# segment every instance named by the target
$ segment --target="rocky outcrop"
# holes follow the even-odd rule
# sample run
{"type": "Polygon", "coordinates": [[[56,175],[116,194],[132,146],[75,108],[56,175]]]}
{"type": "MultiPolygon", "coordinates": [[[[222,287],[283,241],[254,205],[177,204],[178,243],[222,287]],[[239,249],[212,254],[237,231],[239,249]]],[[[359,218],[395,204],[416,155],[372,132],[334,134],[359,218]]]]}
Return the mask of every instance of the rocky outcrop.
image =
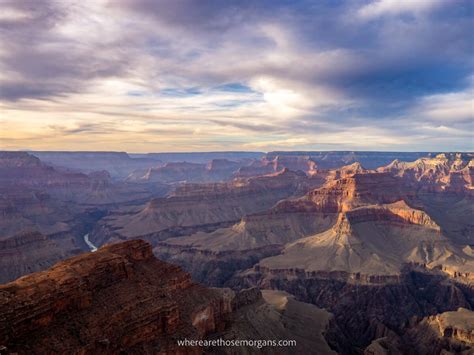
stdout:
{"type": "Polygon", "coordinates": [[[337,213],[346,211],[366,205],[393,203],[400,200],[411,201],[415,196],[415,191],[413,191],[403,184],[403,181],[387,173],[380,173],[370,172],[368,173],[356,173],[347,177],[332,181],[330,180],[321,187],[312,190],[302,197],[298,199],[288,199],[280,202],[275,208],[275,211],[325,213],[337,213]]]}
{"type": "Polygon", "coordinates": [[[373,275],[398,275],[406,264],[418,264],[430,269],[441,270],[462,280],[469,281],[474,270],[474,258],[454,245],[442,234],[439,226],[423,211],[410,208],[405,202],[400,201],[392,204],[359,207],[340,214],[337,222],[331,229],[287,244],[280,255],[261,260],[259,266],[274,270],[303,270],[307,272],[333,272],[342,271],[350,274],[373,275]]]}
{"type": "MultiPolygon", "coordinates": [[[[192,338],[197,339],[219,329],[226,314],[232,311],[232,294],[225,290],[207,289],[192,282],[190,276],[174,266],[154,259],[150,245],[139,240],[106,246],[93,253],[84,254],[59,263],[47,271],[36,273],[19,279],[14,282],[0,286],[0,344],[9,351],[21,354],[38,353],[117,353],[124,351],[131,353],[144,353],[176,351],[176,339],[192,338]]],[[[185,349],[187,353],[198,353],[198,349],[185,349]]]]}
{"type": "Polygon", "coordinates": [[[444,191],[460,193],[466,192],[470,193],[474,188],[472,184],[473,168],[473,155],[470,153],[445,153],[436,155],[434,158],[421,158],[413,162],[406,162],[395,160],[387,166],[376,169],[381,172],[388,172],[403,179],[412,184],[419,182],[422,189],[429,191],[444,191]]]}
{"type": "Polygon", "coordinates": [[[311,349],[321,354],[334,354],[324,338],[331,318],[329,313],[312,305],[296,301],[291,295],[281,292],[251,288],[235,293],[228,289],[208,289],[192,282],[190,276],[177,267],[154,258],[150,244],[140,240],[104,246],[94,253],[82,254],[59,263],[48,270],[23,277],[13,282],[0,286],[0,348],[2,352],[22,354],[43,353],[108,354],[117,353],[140,354],[160,353],[199,354],[204,351],[230,353],[259,350],[265,348],[265,352],[277,349],[279,353],[288,354],[298,351],[306,353],[311,349]],[[198,347],[178,346],[177,340],[195,340],[203,339],[244,340],[253,342],[247,346],[202,349],[198,347]],[[280,345],[276,342],[289,340],[295,343],[280,345]]]}
{"type": "Polygon", "coordinates": [[[340,168],[328,170],[326,173],[327,177],[326,178],[327,181],[332,181],[337,180],[342,178],[346,178],[354,176],[355,174],[359,174],[368,173],[372,171],[366,169],[358,162],[354,162],[354,163],[340,167],[340,168]]]}
{"type": "Polygon", "coordinates": [[[427,213],[421,210],[414,209],[408,206],[405,201],[401,200],[391,204],[385,205],[378,205],[366,207],[362,207],[347,211],[344,215],[348,222],[352,224],[367,222],[384,221],[390,223],[396,223],[417,225],[436,230],[440,232],[441,230],[439,225],[437,225],[427,213]]]}
{"type": "Polygon", "coordinates": [[[453,339],[474,346],[474,312],[464,308],[460,308],[456,311],[447,312],[434,316],[427,318],[427,322],[440,336],[453,339]]]}
{"type": "Polygon", "coordinates": [[[336,211],[346,211],[361,206],[369,204],[383,204],[392,203],[401,200],[409,200],[413,193],[409,192],[399,180],[386,173],[369,173],[365,174],[356,174],[350,177],[341,179],[328,183],[322,188],[311,191],[305,198],[313,203],[317,209],[336,211]]]}

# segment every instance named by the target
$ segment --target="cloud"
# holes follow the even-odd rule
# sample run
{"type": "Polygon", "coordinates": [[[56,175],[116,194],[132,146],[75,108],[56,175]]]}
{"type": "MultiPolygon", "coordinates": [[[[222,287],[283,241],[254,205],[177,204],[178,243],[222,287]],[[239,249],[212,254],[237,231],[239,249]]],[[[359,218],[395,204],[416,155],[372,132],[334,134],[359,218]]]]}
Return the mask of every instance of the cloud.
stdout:
{"type": "Polygon", "coordinates": [[[358,16],[364,19],[370,19],[382,16],[391,16],[405,14],[417,15],[431,10],[442,5],[444,0],[374,0],[362,7],[357,12],[358,16]]]}
{"type": "Polygon", "coordinates": [[[9,75],[2,77],[0,83],[0,98],[14,101],[24,98],[45,98],[83,91],[90,80],[125,75],[128,63],[128,55],[117,49],[113,38],[97,36],[97,33],[103,32],[103,28],[108,26],[106,17],[89,17],[92,10],[67,2],[55,2],[46,0],[39,2],[6,2],[5,7],[7,12],[22,13],[15,21],[10,17],[6,19],[0,19],[1,43],[3,49],[0,53],[0,69],[9,75]],[[91,38],[86,36],[96,32],[91,38]]]}
{"type": "Polygon", "coordinates": [[[33,148],[49,145],[48,149],[64,149],[70,146],[137,151],[207,149],[239,149],[285,147],[316,149],[320,147],[411,150],[418,149],[472,149],[472,140],[459,134],[472,120],[473,45],[469,35],[473,30],[473,2],[461,0],[453,4],[443,1],[340,1],[336,2],[240,1],[163,1],[137,0],[80,2],[46,0],[39,2],[7,2],[0,18],[0,99],[2,144],[15,147],[15,136],[23,148],[28,139],[33,148]],[[37,137],[49,137],[47,142],[38,141],[37,137]]]}
{"type": "Polygon", "coordinates": [[[419,105],[414,109],[424,117],[433,121],[440,122],[447,124],[460,123],[474,123],[474,92],[473,88],[470,88],[465,91],[434,95],[425,97],[421,100],[419,105]]]}

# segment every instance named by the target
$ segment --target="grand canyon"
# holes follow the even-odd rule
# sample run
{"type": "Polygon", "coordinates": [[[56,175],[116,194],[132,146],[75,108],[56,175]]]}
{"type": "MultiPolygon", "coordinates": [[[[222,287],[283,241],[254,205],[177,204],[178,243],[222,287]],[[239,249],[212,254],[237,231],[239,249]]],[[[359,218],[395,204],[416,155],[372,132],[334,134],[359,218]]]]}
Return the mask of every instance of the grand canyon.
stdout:
{"type": "MultiPolygon", "coordinates": [[[[3,353],[185,353],[216,352],[216,348],[193,346],[179,348],[176,339],[297,339],[296,348],[279,348],[279,353],[294,352],[326,354],[438,354],[474,352],[474,218],[474,153],[295,152],[190,154],[137,156],[125,153],[63,152],[21,152],[5,151],[0,153],[1,197],[0,345],[3,353]]],[[[220,347],[218,351],[225,353],[245,349],[220,347]]]]}
{"type": "Polygon", "coordinates": [[[474,40],[474,0],[0,0],[0,355],[184,355],[199,354],[260,355],[474,355],[474,40]]]}

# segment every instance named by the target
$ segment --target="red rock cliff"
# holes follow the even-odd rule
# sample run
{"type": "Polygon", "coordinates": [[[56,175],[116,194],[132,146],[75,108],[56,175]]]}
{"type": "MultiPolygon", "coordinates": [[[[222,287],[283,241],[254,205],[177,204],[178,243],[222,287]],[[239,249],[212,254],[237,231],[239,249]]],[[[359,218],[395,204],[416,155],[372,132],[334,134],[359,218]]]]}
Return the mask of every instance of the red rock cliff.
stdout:
{"type": "MultiPolygon", "coordinates": [[[[205,288],[192,282],[189,275],[176,266],[155,259],[150,245],[140,239],[106,246],[95,253],[82,254],[57,264],[49,270],[29,275],[7,284],[0,286],[0,346],[6,347],[8,352],[27,353],[116,353],[123,351],[130,353],[156,353],[176,350],[176,339],[189,338],[199,339],[219,327],[225,314],[231,311],[231,296],[222,290],[205,288]]],[[[181,349],[183,353],[197,353],[199,349],[181,349]]]]}

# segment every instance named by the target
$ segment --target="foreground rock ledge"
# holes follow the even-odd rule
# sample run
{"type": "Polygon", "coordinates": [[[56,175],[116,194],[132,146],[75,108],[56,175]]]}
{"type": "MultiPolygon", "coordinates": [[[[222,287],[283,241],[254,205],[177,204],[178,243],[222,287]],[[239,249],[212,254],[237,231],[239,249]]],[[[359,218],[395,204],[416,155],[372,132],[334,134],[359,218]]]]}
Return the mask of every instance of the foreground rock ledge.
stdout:
{"type": "MultiPolygon", "coordinates": [[[[117,353],[125,349],[129,353],[156,353],[176,350],[176,339],[190,338],[198,339],[223,327],[223,317],[232,310],[232,294],[229,290],[209,289],[192,282],[190,276],[177,267],[154,258],[150,244],[140,240],[134,240],[105,246],[94,253],[83,254],[59,263],[48,270],[32,274],[0,286],[0,346],[7,351],[20,354],[43,353],[117,353]]],[[[186,353],[199,353],[199,349],[187,349],[186,353]]]]}

